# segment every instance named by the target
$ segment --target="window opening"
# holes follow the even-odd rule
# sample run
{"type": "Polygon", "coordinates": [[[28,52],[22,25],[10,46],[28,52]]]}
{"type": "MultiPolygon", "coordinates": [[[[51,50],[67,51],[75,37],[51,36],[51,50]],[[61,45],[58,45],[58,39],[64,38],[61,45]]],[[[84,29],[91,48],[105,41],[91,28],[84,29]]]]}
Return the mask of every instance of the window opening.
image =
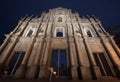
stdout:
{"type": "Polygon", "coordinates": [[[59,37],[63,37],[63,32],[57,32],[56,36],[59,37]]]}
{"type": "Polygon", "coordinates": [[[51,65],[53,68],[55,72],[56,70],[57,77],[60,77],[67,76],[67,61],[66,50],[54,50],[52,52],[52,56],[51,65]]]}
{"type": "Polygon", "coordinates": [[[7,74],[12,76],[13,75],[14,75],[17,69],[20,65],[22,61],[25,54],[25,52],[21,51],[16,51],[13,56],[8,66],[7,73],[7,74]]]}
{"type": "Polygon", "coordinates": [[[92,37],[92,35],[90,31],[91,30],[87,30],[87,33],[88,37],[92,37]]]}
{"type": "Polygon", "coordinates": [[[58,20],[58,22],[62,22],[62,17],[59,17],[58,20]]]}
{"type": "Polygon", "coordinates": [[[32,36],[33,31],[31,30],[30,30],[27,35],[28,36],[32,36]]]}
{"type": "Polygon", "coordinates": [[[113,76],[112,70],[111,69],[103,53],[93,53],[97,66],[101,67],[100,68],[101,74],[104,76],[113,76]]]}

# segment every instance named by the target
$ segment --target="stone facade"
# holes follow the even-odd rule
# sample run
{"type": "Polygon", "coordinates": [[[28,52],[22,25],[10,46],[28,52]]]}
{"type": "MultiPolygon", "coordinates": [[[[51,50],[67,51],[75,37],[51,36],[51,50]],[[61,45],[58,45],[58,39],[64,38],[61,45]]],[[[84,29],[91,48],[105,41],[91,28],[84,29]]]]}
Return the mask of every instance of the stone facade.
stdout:
{"type": "Polygon", "coordinates": [[[50,73],[51,73],[49,69],[51,67],[57,72],[56,77],[54,76],[51,78],[68,79],[74,80],[101,79],[119,79],[120,77],[120,51],[118,47],[116,45],[113,39],[104,29],[99,20],[94,17],[80,18],[78,13],[74,13],[69,9],[67,9],[59,7],[60,8],[50,9],[48,13],[44,12],[45,13],[42,13],[41,17],[25,17],[21,19],[16,27],[11,33],[6,35],[6,38],[3,43],[0,47],[0,73],[1,77],[5,78],[6,77],[15,78],[36,79],[49,79],[50,77],[50,73]],[[60,68],[63,64],[64,66],[64,71],[60,68]],[[54,56],[57,56],[58,59],[55,59],[54,56]],[[53,55],[53,54],[57,53],[57,55],[53,55]],[[56,66],[54,63],[57,62],[56,66]]]}

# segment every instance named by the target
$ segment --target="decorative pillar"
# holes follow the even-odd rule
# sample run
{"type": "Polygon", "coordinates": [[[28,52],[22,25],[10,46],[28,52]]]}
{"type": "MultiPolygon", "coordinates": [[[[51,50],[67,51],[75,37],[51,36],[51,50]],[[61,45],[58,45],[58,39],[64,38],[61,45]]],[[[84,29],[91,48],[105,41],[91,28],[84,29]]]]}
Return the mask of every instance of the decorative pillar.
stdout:
{"type": "MultiPolygon", "coordinates": [[[[7,40],[4,45],[7,45],[7,41],[8,41],[12,38],[10,37],[15,37],[14,41],[13,42],[10,46],[9,49],[7,49],[6,55],[5,53],[3,57],[5,58],[1,58],[0,67],[0,72],[1,70],[0,75],[3,71],[4,73],[4,68],[6,67],[5,64],[6,63],[5,60],[6,62],[11,53],[17,43],[19,39],[19,37],[25,29],[25,28],[28,24],[28,23],[31,19],[33,17],[30,17],[28,21],[27,20],[26,25],[22,30],[20,34],[16,36],[17,35],[13,35],[17,29],[22,23],[23,22],[19,23],[19,24],[17,28],[12,32],[11,33],[9,37],[7,37],[9,38],[5,40],[7,40]]],[[[23,21],[27,19],[26,16],[23,21]]]]}
{"type": "MultiPolygon", "coordinates": [[[[43,35],[40,36],[40,41],[37,52],[35,59],[33,62],[33,65],[30,66],[30,70],[29,68],[27,75],[26,73],[26,78],[31,79],[32,79],[36,78],[39,71],[39,66],[40,68],[39,64],[41,57],[42,53],[43,43],[44,40],[43,40],[45,36],[43,35]]],[[[34,38],[36,38],[39,30],[38,29],[41,29],[42,21],[45,14],[44,12],[41,16],[40,23],[39,22],[38,26],[36,34],[36,37],[34,38]]]]}
{"type": "Polygon", "coordinates": [[[29,60],[30,56],[31,53],[34,46],[34,42],[35,43],[38,32],[39,27],[41,24],[41,22],[38,22],[40,23],[36,26],[37,28],[35,33],[31,38],[31,42],[27,49],[25,56],[22,61],[21,65],[20,66],[17,70],[14,76],[16,78],[25,78],[25,74],[27,69],[27,64],[29,60]]]}
{"type": "Polygon", "coordinates": [[[106,45],[110,43],[106,42],[108,43],[105,42],[103,37],[100,38],[103,40],[101,40],[104,47],[108,54],[112,60],[113,64],[114,63],[113,67],[117,75],[117,77],[119,77],[120,79],[120,60],[118,56],[116,55],[115,51],[112,50],[113,48],[112,49],[108,46],[110,45],[106,45]]]}
{"type": "Polygon", "coordinates": [[[80,19],[78,15],[76,15],[77,17],[77,19],[80,31],[81,31],[81,36],[83,39],[84,44],[87,52],[88,53],[88,57],[91,65],[90,67],[92,76],[93,76],[93,79],[101,79],[101,75],[102,76],[99,68],[96,64],[95,60],[94,59],[93,54],[90,47],[89,46],[87,39],[88,38],[84,36],[82,29],[83,26],[81,24],[80,19]]]}
{"type": "Polygon", "coordinates": [[[75,41],[78,53],[79,61],[79,62],[82,67],[83,63],[82,54],[82,50],[80,46],[82,45],[79,43],[81,43],[80,39],[77,39],[81,37],[75,36],[75,41]]]}
{"type": "Polygon", "coordinates": [[[49,69],[48,64],[48,57],[50,54],[49,55],[50,51],[49,53],[50,49],[50,44],[51,40],[50,42],[50,37],[47,37],[46,40],[45,44],[44,42],[45,47],[46,47],[44,52],[43,55],[42,59],[40,60],[42,60],[41,63],[39,77],[41,79],[48,79],[49,77],[49,71],[48,67],[49,69]]]}
{"type": "Polygon", "coordinates": [[[41,36],[39,46],[37,51],[37,55],[36,55],[33,65],[31,66],[27,76],[25,77],[29,79],[35,79],[33,78],[37,77],[37,75],[39,71],[39,66],[40,68],[39,64],[42,54],[42,49],[43,51],[42,47],[43,49],[43,36],[41,36]]]}
{"type": "Polygon", "coordinates": [[[0,54],[2,54],[2,52],[5,48],[9,42],[11,38],[12,34],[12,31],[6,38],[0,47],[0,54]]]}
{"type": "Polygon", "coordinates": [[[77,60],[76,55],[75,44],[72,37],[69,36],[69,44],[68,42],[69,46],[70,51],[69,49],[70,53],[70,60],[71,66],[70,64],[71,68],[71,77],[73,80],[77,80],[78,78],[77,65],[77,60]]]}
{"type": "Polygon", "coordinates": [[[80,42],[81,44],[80,38],[81,37],[77,36],[75,37],[75,41],[77,49],[78,55],[79,67],[78,66],[79,70],[80,74],[81,74],[81,78],[79,79],[88,79],[86,78],[87,76],[86,75],[88,70],[85,66],[84,68],[84,61],[83,63],[82,53],[83,55],[82,50],[80,46],[81,46],[80,42]]]}
{"type": "Polygon", "coordinates": [[[120,50],[116,44],[113,39],[104,29],[98,19],[96,19],[95,15],[93,18],[97,23],[99,26],[107,36],[108,37],[111,44],[114,49],[119,57],[120,59],[120,50]]]}
{"type": "Polygon", "coordinates": [[[30,45],[29,45],[24,58],[20,66],[17,70],[15,74],[15,78],[24,78],[25,77],[25,73],[27,68],[27,64],[31,53],[33,48],[34,44],[36,38],[32,37],[32,39],[30,45]]]}
{"type": "Polygon", "coordinates": [[[120,60],[118,56],[119,56],[120,53],[118,49],[116,46],[112,38],[106,33],[106,31],[102,28],[101,24],[99,22],[96,18],[94,18],[96,22],[99,24],[100,27],[104,32],[105,33],[109,41],[106,42],[107,39],[105,40],[105,38],[103,36],[101,36],[101,34],[99,32],[97,32],[97,29],[95,27],[94,23],[93,22],[91,22],[91,20],[89,19],[90,22],[91,22],[92,25],[93,25],[93,27],[97,34],[100,37],[101,41],[106,51],[107,51],[108,54],[111,58],[114,64],[114,69],[115,69],[118,78],[119,77],[120,78],[120,60]],[[110,48],[109,44],[113,45],[111,47],[113,47],[113,48],[110,48]],[[116,50],[114,51],[114,50],[116,50]],[[118,53],[116,54],[116,53],[118,53]],[[109,42],[110,41],[110,42],[109,42]],[[116,51],[116,52],[115,51],[116,51]],[[117,55],[118,54],[118,55],[117,55]]]}
{"type": "Polygon", "coordinates": [[[13,41],[9,47],[6,51],[6,52],[3,56],[0,61],[0,74],[4,72],[4,68],[6,67],[5,64],[7,60],[15,46],[18,41],[18,37],[16,35],[13,41]]]}
{"type": "Polygon", "coordinates": [[[12,36],[16,31],[22,24],[22,22],[27,18],[25,17],[21,20],[23,21],[20,21],[16,28],[8,35],[0,47],[0,54],[1,54],[3,50],[4,50],[6,46],[9,42],[12,36]]]}
{"type": "Polygon", "coordinates": [[[104,39],[106,38],[101,37],[102,41],[103,44],[105,48],[109,54],[111,58],[114,63],[114,64],[119,65],[120,65],[120,61],[115,52],[113,51],[111,51],[111,50],[107,44],[108,43],[110,42],[105,42],[104,39]]]}
{"type": "Polygon", "coordinates": [[[120,58],[120,50],[111,36],[107,36],[109,37],[109,40],[112,46],[116,52],[119,58],[120,58]]]}
{"type": "MultiPolygon", "coordinates": [[[[68,42],[68,49],[70,53],[69,52],[70,60],[70,64],[71,78],[73,80],[77,80],[78,78],[78,74],[77,65],[78,65],[77,61],[76,52],[74,40],[74,36],[72,35],[74,35],[74,31],[72,26],[71,23],[67,22],[67,25],[68,29],[67,27],[68,38],[67,36],[68,42]]],[[[71,15],[71,14],[70,13],[70,15],[71,15]]]]}
{"type": "Polygon", "coordinates": [[[101,79],[102,77],[100,76],[102,76],[99,68],[96,64],[95,60],[94,59],[93,54],[90,47],[89,46],[87,39],[87,36],[86,38],[85,36],[84,41],[88,55],[90,62],[91,66],[90,70],[91,68],[91,74],[92,72],[93,79],[101,79]]]}
{"type": "MultiPolygon", "coordinates": [[[[53,21],[52,19],[50,23],[50,16],[49,16],[47,20],[46,18],[47,23],[46,21],[46,27],[43,29],[45,29],[44,38],[45,36],[44,46],[45,48],[44,53],[41,54],[43,55],[41,59],[40,70],[39,75],[39,79],[48,79],[49,77],[49,71],[48,67],[49,69],[48,65],[49,67],[48,62],[48,58],[50,54],[48,53],[50,53],[51,41],[51,36],[52,32],[51,31],[53,23],[53,21]]],[[[47,14],[49,15],[51,14],[47,14]]]]}

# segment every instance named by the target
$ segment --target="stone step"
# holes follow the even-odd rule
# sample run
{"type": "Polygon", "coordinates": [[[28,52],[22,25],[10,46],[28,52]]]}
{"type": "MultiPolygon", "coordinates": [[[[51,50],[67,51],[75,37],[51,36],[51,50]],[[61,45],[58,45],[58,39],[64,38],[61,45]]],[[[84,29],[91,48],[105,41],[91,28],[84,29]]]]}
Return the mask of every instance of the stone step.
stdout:
{"type": "Polygon", "coordinates": [[[0,82],[120,82],[120,80],[116,79],[112,79],[100,80],[68,80],[60,79],[62,80],[58,79],[53,79],[52,81],[46,80],[32,80],[18,79],[0,79],[0,82]]]}

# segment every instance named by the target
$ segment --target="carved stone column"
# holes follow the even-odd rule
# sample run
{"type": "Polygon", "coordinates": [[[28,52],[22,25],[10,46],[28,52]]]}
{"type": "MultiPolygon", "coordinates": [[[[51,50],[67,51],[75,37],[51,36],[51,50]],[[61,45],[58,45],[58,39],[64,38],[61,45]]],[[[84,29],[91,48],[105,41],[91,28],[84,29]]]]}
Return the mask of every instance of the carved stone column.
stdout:
{"type": "Polygon", "coordinates": [[[79,43],[81,43],[80,39],[81,38],[76,36],[75,39],[75,41],[77,49],[78,55],[79,67],[78,66],[79,70],[80,74],[81,74],[81,78],[79,79],[87,79],[86,76],[87,78],[86,74],[88,70],[85,66],[84,68],[84,64],[82,56],[83,53],[82,52],[81,46],[83,46],[79,43]]]}
{"type": "Polygon", "coordinates": [[[0,47],[0,55],[2,52],[9,42],[12,35],[12,33],[10,33],[6,38],[0,47]]]}
{"type": "Polygon", "coordinates": [[[120,50],[111,36],[107,36],[109,37],[109,40],[112,46],[116,52],[119,58],[120,58],[120,50]]]}
{"type": "MultiPolygon", "coordinates": [[[[12,43],[9,48],[10,49],[7,49],[6,55],[2,56],[6,58],[1,58],[2,60],[1,61],[0,68],[1,72],[4,66],[5,68],[5,62],[6,64],[5,60],[6,62],[11,53],[17,43],[19,39],[19,37],[23,32],[25,29],[25,28],[28,24],[32,17],[31,16],[27,22],[26,21],[26,26],[21,30],[20,34],[16,36],[17,35],[13,35],[17,29],[22,23],[23,22],[19,23],[19,24],[17,28],[14,28],[16,29],[12,32],[11,32],[10,36],[6,39],[6,41],[3,45],[3,46],[7,45],[7,42],[12,38],[10,37],[15,37],[14,41],[12,43]]],[[[23,19],[26,20],[26,17],[23,19]]],[[[3,70],[3,72],[4,72],[4,71],[3,70]]]]}
{"type": "Polygon", "coordinates": [[[32,37],[32,39],[30,45],[29,45],[24,58],[20,66],[17,70],[15,74],[15,78],[24,78],[25,77],[25,73],[27,68],[27,64],[31,53],[32,51],[32,47],[33,49],[34,43],[36,38],[32,37]]]}
{"type": "MultiPolygon", "coordinates": [[[[114,64],[114,68],[118,77],[120,78],[120,58],[119,60],[120,53],[118,49],[113,40],[102,27],[100,23],[98,22],[100,21],[96,21],[105,34],[105,36],[102,36],[98,31],[97,33],[97,29],[95,27],[94,23],[92,23],[93,27],[97,34],[100,38],[103,45],[106,51],[111,58],[114,64]],[[107,39],[104,38],[107,36],[107,39]],[[114,47],[112,49],[110,47],[114,47]],[[110,41],[105,41],[108,40],[110,41]],[[110,45],[111,45],[112,46],[110,46],[110,45]]],[[[91,21],[90,18],[89,20],[91,21]]],[[[96,20],[96,19],[95,18],[95,20],[96,20]]]]}
{"type": "Polygon", "coordinates": [[[83,28],[82,30],[83,27],[81,22],[79,21],[81,20],[78,15],[76,15],[77,17],[78,22],[80,31],[81,32],[81,36],[83,39],[84,44],[87,52],[88,53],[88,57],[91,65],[90,64],[91,73],[93,77],[93,79],[101,79],[101,75],[102,77],[100,70],[98,66],[97,66],[95,61],[90,47],[89,46],[87,39],[87,37],[85,37],[83,31],[82,32],[83,28]]]}
{"type": "Polygon", "coordinates": [[[116,44],[115,43],[113,39],[112,37],[111,39],[111,37],[105,30],[99,21],[94,17],[94,18],[100,27],[108,37],[110,42],[111,42],[112,45],[119,57],[120,59],[120,50],[116,44]]]}
{"type": "Polygon", "coordinates": [[[40,60],[42,60],[40,68],[39,78],[42,79],[48,79],[49,77],[49,71],[48,67],[49,69],[48,64],[48,58],[50,51],[49,53],[50,49],[50,44],[51,40],[50,42],[50,37],[47,37],[46,39],[46,43],[43,44],[47,45],[44,47],[46,47],[44,52],[43,55],[42,59],[40,60]]]}
{"type": "Polygon", "coordinates": [[[70,58],[70,62],[71,66],[70,64],[71,68],[70,66],[71,70],[71,78],[74,80],[78,79],[78,75],[77,66],[77,60],[76,56],[75,43],[73,42],[73,38],[71,37],[69,37],[69,43],[67,44],[69,44],[70,58]]]}
{"type": "Polygon", "coordinates": [[[12,36],[16,31],[22,24],[22,23],[26,18],[25,16],[18,24],[16,28],[8,35],[0,47],[0,54],[1,54],[3,50],[4,50],[6,46],[9,42],[12,36]]]}
{"type": "Polygon", "coordinates": [[[113,67],[117,75],[117,77],[119,77],[120,79],[120,60],[118,56],[116,55],[115,51],[114,51],[109,47],[110,46],[106,44],[110,44],[104,41],[105,40],[102,36],[101,39],[102,37],[102,42],[104,47],[108,53],[114,64],[113,67]]]}
{"type": "Polygon", "coordinates": [[[89,46],[87,39],[87,37],[84,37],[84,41],[88,55],[90,61],[91,67],[90,67],[93,78],[94,79],[101,79],[101,75],[102,76],[99,68],[96,64],[95,60],[94,59],[93,54],[89,46]]]}
{"type": "Polygon", "coordinates": [[[16,35],[13,41],[9,47],[6,51],[6,52],[3,56],[0,61],[0,75],[3,71],[4,73],[5,64],[7,60],[15,46],[18,41],[18,37],[16,35]]]}
{"type": "Polygon", "coordinates": [[[31,54],[32,50],[34,46],[34,42],[35,43],[38,32],[39,26],[41,23],[40,21],[39,24],[35,27],[37,27],[35,33],[31,38],[31,43],[29,44],[25,55],[20,66],[17,70],[14,76],[16,78],[25,78],[25,74],[27,69],[27,64],[31,54]]]}
{"type": "Polygon", "coordinates": [[[37,55],[36,56],[33,64],[30,68],[28,75],[26,77],[30,79],[34,79],[37,75],[39,71],[39,67],[41,67],[39,65],[42,54],[43,46],[43,37],[41,35],[39,46],[37,51],[37,55]]]}
{"type": "MultiPolygon", "coordinates": [[[[94,17],[94,18],[100,27],[103,31],[107,37],[109,39],[110,43],[114,49],[120,59],[120,50],[116,44],[115,43],[113,39],[104,29],[99,21],[94,17]]],[[[97,34],[101,37],[102,37],[99,33],[97,34]]],[[[95,27],[94,22],[93,25],[95,27]]],[[[96,30],[97,32],[96,28],[94,28],[96,30]]]]}

